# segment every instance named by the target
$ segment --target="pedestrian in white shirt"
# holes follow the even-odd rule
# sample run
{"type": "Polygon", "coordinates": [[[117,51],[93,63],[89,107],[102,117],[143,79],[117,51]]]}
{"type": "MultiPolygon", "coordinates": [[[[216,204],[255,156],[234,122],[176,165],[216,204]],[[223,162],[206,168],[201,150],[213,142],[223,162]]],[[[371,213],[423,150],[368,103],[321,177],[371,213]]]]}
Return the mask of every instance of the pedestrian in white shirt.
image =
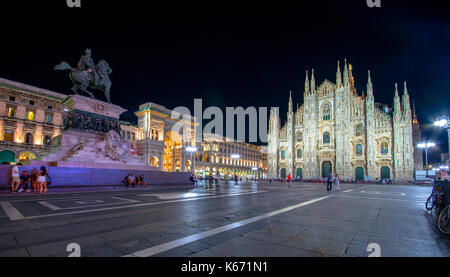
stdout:
{"type": "Polygon", "coordinates": [[[19,163],[17,165],[13,166],[12,171],[12,180],[11,187],[12,193],[15,193],[19,186],[20,182],[20,174],[19,167],[23,164],[19,163]]]}

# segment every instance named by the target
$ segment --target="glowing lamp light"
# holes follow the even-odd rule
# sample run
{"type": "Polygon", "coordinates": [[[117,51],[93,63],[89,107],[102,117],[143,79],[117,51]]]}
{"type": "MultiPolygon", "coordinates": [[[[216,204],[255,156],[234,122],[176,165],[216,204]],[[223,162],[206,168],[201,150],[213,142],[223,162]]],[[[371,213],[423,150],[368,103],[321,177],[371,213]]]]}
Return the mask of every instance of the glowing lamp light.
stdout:
{"type": "Polygon", "coordinates": [[[419,143],[417,146],[420,148],[429,148],[434,147],[437,145],[433,142],[430,142],[426,143],[419,143]]]}
{"type": "Polygon", "coordinates": [[[239,159],[240,157],[240,155],[238,154],[233,154],[232,153],[231,158],[235,159],[239,159]]]}
{"type": "Polygon", "coordinates": [[[197,147],[195,146],[187,146],[186,149],[186,151],[191,152],[196,152],[197,151],[197,147]]]}

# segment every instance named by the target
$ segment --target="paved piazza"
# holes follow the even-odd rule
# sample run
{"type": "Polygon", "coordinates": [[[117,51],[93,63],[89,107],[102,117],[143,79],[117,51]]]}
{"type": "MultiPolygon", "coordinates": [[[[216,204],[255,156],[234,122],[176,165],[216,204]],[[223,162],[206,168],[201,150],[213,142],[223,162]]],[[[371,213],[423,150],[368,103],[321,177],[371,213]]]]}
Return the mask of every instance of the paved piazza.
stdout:
{"type": "Polygon", "coordinates": [[[311,183],[294,183],[290,185],[275,183],[260,183],[224,184],[218,187],[206,188],[202,186],[186,191],[140,190],[136,189],[97,192],[59,193],[45,195],[25,194],[0,196],[0,256],[68,256],[66,249],[70,243],[78,243],[81,248],[81,256],[214,257],[253,257],[280,256],[285,257],[368,256],[367,246],[372,243],[380,244],[381,256],[450,256],[450,238],[440,234],[435,228],[435,217],[425,211],[424,204],[432,188],[422,186],[343,184],[342,191],[327,192],[323,184],[311,183]]]}

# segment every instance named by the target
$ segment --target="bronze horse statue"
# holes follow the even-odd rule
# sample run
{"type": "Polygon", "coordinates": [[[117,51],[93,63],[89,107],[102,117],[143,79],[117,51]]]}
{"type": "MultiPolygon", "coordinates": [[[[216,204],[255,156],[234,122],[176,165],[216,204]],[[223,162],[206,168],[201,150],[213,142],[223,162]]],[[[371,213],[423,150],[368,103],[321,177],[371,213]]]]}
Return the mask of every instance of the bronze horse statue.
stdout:
{"type": "Polygon", "coordinates": [[[54,67],[54,70],[70,70],[69,76],[74,84],[75,85],[71,88],[77,95],[79,90],[87,94],[91,97],[95,99],[93,94],[86,89],[91,88],[101,90],[103,91],[107,101],[111,104],[110,98],[110,94],[111,82],[109,78],[109,74],[113,72],[105,60],[100,60],[96,66],[96,70],[81,70],[77,68],[72,68],[68,63],[64,61],[54,67]]]}

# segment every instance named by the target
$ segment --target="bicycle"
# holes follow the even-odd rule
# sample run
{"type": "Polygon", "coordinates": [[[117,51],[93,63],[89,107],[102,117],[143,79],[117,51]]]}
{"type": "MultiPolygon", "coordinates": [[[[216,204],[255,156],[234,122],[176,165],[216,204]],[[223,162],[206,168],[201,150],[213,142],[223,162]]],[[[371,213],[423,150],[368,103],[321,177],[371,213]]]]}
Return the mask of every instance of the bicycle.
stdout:
{"type": "Polygon", "coordinates": [[[444,234],[450,234],[450,205],[447,206],[447,207],[443,209],[439,216],[437,220],[437,224],[438,230],[444,234]]]}
{"type": "Polygon", "coordinates": [[[443,192],[442,192],[440,187],[438,186],[433,186],[433,190],[431,194],[428,198],[425,204],[425,206],[426,210],[430,210],[429,211],[434,209],[435,213],[438,214],[441,212],[442,200],[442,198],[443,192]]]}

